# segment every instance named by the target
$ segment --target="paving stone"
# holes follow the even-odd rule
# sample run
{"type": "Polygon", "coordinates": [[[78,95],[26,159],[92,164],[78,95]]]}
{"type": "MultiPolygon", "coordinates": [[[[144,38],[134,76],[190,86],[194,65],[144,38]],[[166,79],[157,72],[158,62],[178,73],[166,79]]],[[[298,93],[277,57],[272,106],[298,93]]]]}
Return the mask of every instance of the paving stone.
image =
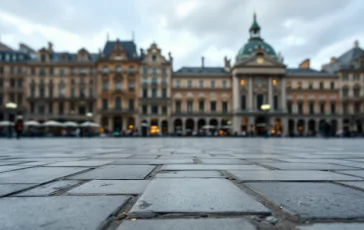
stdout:
{"type": "Polygon", "coordinates": [[[312,219],[335,219],[364,218],[364,192],[333,184],[327,183],[300,183],[294,182],[290,183],[286,182],[279,182],[275,183],[247,183],[246,185],[278,206],[283,206],[287,211],[303,220],[312,219]]]}
{"type": "Polygon", "coordinates": [[[172,165],[166,165],[162,167],[162,170],[168,171],[173,170],[173,171],[184,170],[263,170],[267,168],[255,165],[211,165],[193,164],[189,164],[191,165],[185,164],[176,164],[172,165]]]}
{"type": "Polygon", "coordinates": [[[145,165],[105,165],[85,173],[79,174],[75,176],[71,177],[71,179],[81,179],[102,180],[111,180],[134,179],[144,179],[153,169],[154,171],[155,166],[145,165]]]}
{"type": "Polygon", "coordinates": [[[347,170],[343,171],[339,171],[336,173],[346,174],[358,177],[360,177],[364,178],[364,170],[347,170]]]}
{"type": "Polygon", "coordinates": [[[97,155],[92,157],[95,158],[110,158],[114,159],[115,157],[115,159],[122,158],[126,158],[132,156],[132,154],[105,154],[101,155],[97,155]]]}
{"type": "Polygon", "coordinates": [[[199,159],[201,160],[203,164],[228,164],[232,165],[237,164],[252,164],[248,162],[243,160],[237,159],[199,159]]]}
{"type": "Polygon", "coordinates": [[[0,166],[5,166],[14,165],[18,165],[20,164],[30,162],[28,161],[7,161],[0,159],[0,166]]]}
{"type": "Polygon", "coordinates": [[[50,164],[50,162],[41,162],[37,161],[35,162],[30,162],[17,164],[17,165],[22,166],[40,166],[50,164]]]}
{"type": "Polygon", "coordinates": [[[300,226],[299,225],[298,230],[359,230],[364,229],[364,223],[321,223],[317,224],[304,226],[300,226]]]}
{"type": "Polygon", "coordinates": [[[91,194],[139,194],[143,193],[145,189],[150,182],[149,180],[123,180],[125,181],[119,180],[93,180],[75,188],[69,191],[68,194],[86,194],[84,195],[91,194]]]}
{"type": "Polygon", "coordinates": [[[23,166],[11,165],[7,165],[5,166],[0,166],[0,172],[4,172],[16,170],[28,168],[31,166],[23,166]]]}
{"type": "Polygon", "coordinates": [[[43,183],[59,178],[63,177],[83,171],[88,168],[82,168],[60,167],[37,167],[35,168],[30,168],[13,171],[8,172],[0,173],[0,183],[43,183]]]}
{"type": "Polygon", "coordinates": [[[117,230],[171,230],[182,230],[186,229],[191,230],[256,230],[255,226],[246,220],[239,218],[230,218],[208,219],[168,219],[162,220],[158,219],[152,220],[139,220],[133,221],[127,220],[122,223],[117,230]]]}
{"type": "Polygon", "coordinates": [[[144,193],[132,208],[129,214],[133,216],[147,216],[156,213],[198,213],[202,212],[211,213],[261,213],[269,213],[268,209],[245,193],[232,183],[225,179],[178,178],[157,178],[151,182],[144,193]]]}
{"type": "Polygon", "coordinates": [[[243,171],[228,171],[239,179],[243,181],[341,181],[339,180],[348,181],[353,181],[364,180],[357,177],[338,174],[333,172],[317,171],[292,171],[270,170],[261,170],[259,171],[251,171],[247,172],[243,171]]]}
{"type": "Polygon", "coordinates": [[[157,178],[218,178],[223,177],[221,173],[217,171],[163,171],[165,172],[161,172],[156,175],[157,178]]]}
{"type": "Polygon", "coordinates": [[[150,165],[169,164],[194,164],[194,162],[192,158],[190,159],[129,159],[117,160],[109,164],[143,164],[150,165]]]}
{"type": "Polygon", "coordinates": [[[244,159],[248,162],[255,163],[272,163],[277,162],[277,163],[281,162],[285,162],[284,160],[270,159],[244,159]]]}
{"type": "Polygon", "coordinates": [[[117,196],[85,197],[55,196],[53,197],[24,197],[4,198],[0,199],[0,221],[2,229],[20,230],[27,229],[61,230],[68,229],[86,230],[93,229],[97,229],[104,220],[126,202],[129,198],[126,196],[117,196]]]}
{"type": "Polygon", "coordinates": [[[49,166],[66,166],[85,167],[91,167],[105,165],[112,162],[112,161],[108,160],[110,161],[96,160],[98,161],[92,160],[86,160],[82,161],[72,161],[60,162],[46,165],[49,166]]]}
{"type": "Polygon", "coordinates": [[[35,184],[0,184],[0,196],[4,196],[9,194],[12,193],[28,188],[37,185],[35,184]]]}
{"type": "Polygon", "coordinates": [[[348,166],[344,166],[331,164],[325,163],[261,163],[264,165],[272,167],[283,170],[346,170],[355,169],[355,168],[348,166]]]}
{"type": "Polygon", "coordinates": [[[79,183],[79,181],[69,180],[60,180],[62,181],[57,181],[49,183],[45,185],[39,186],[30,190],[14,195],[15,196],[49,196],[54,194],[60,191],[73,186],[79,183]]]}
{"type": "Polygon", "coordinates": [[[358,188],[364,190],[364,181],[359,181],[361,182],[340,182],[338,183],[342,184],[358,188]]]}

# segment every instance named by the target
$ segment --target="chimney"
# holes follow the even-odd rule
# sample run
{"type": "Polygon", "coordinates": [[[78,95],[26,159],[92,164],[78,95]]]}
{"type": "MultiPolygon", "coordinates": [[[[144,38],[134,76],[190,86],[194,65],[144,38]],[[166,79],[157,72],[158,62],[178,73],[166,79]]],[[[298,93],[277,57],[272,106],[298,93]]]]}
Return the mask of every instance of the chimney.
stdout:
{"type": "Polygon", "coordinates": [[[335,57],[331,57],[330,63],[334,63],[336,60],[336,58],[335,57]]]}
{"type": "Polygon", "coordinates": [[[230,59],[228,59],[225,55],[224,60],[224,65],[225,69],[230,69],[231,68],[230,59]]]}
{"type": "Polygon", "coordinates": [[[144,49],[142,48],[140,48],[140,51],[141,55],[144,55],[144,49]]]}
{"type": "Polygon", "coordinates": [[[299,68],[302,69],[310,69],[310,59],[306,59],[300,63],[299,68]]]}
{"type": "Polygon", "coordinates": [[[359,41],[357,40],[355,41],[354,42],[354,48],[358,48],[359,46],[359,41]]]}
{"type": "Polygon", "coordinates": [[[206,67],[204,65],[204,57],[202,55],[201,61],[202,61],[201,65],[202,63],[202,68],[206,67]]]}
{"type": "Polygon", "coordinates": [[[50,42],[48,42],[48,50],[49,52],[53,52],[53,44],[50,42]]]}

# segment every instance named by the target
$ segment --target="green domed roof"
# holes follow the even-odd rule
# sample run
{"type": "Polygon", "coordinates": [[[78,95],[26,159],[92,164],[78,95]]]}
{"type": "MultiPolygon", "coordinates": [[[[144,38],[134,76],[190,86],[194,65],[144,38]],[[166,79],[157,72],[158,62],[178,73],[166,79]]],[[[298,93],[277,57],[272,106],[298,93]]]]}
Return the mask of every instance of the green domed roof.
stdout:
{"type": "Polygon", "coordinates": [[[272,46],[265,42],[264,41],[260,36],[260,31],[261,29],[258,23],[256,18],[256,14],[254,13],[252,26],[250,28],[250,38],[248,42],[240,49],[236,57],[237,60],[239,60],[250,57],[255,51],[259,49],[263,51],[273,58],[277,58],[275,51],[272,47],[272,46]]]}

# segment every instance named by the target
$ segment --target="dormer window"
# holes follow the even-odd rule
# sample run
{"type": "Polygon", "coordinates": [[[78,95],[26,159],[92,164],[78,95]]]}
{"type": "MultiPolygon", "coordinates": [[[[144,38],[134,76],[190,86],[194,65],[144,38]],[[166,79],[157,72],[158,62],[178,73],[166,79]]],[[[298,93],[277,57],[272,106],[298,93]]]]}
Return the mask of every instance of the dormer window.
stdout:
{"type": "Polygon", "coordinates": [[[152,57],[152,61],[155,62],[156,60],[156,56],[154,54],[152,57]]]}
{"type": "Polygon", "coordinates": [[[87,56],[86,55],[82,55],[81,58],[82,63],[83,62],[87,61],[87,56]]]}
{"type": "Polygon", "coordinates": [[[10,61],[10,56],[11,55],[7,54],[5,56],[5,61],[10,61]]]}
{"type": "Polygon", "coordinates": [[[41,57],[41,62],[45,62],[46,60],[46,55],[42,54],[41,57]]]}

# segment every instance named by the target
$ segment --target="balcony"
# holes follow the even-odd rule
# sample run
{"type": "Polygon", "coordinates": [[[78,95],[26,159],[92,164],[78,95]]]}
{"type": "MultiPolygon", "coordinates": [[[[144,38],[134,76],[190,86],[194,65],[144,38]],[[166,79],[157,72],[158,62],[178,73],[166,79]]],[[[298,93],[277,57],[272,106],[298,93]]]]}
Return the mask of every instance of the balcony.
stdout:
{"type": "MultiPolygon", "coordinates": [[[[237,109],[239,110],[234,110],[234,114],[241,115],[263,115],[267,112],[265,112],[259,109],[237,109]]],[[[268,111],[268,114],[275,115],[283,115],[288,114],[288,113],[287,109],[279,109],[277,110],[272,110],[268,111]]]]}
{"type": "Polygon", "coordinates": [[[102,114],[114,115],[127,114],[133,114],[137,112],[135,109],[127,108],[110,108],[106,109],[100,109],[98,112],[102,114]]]}
{"type": "Polygon", "coordinates": [[[173,116],[179,116],[183,117],[192,116],[205,116],[209,117],[220,116],[232,116],[232,114],[231,112],[223,111],[218,111],[214,112],[208,111],[189,111],[191,112],[183,111],[174,111],[172,112],[173,116]]]}

